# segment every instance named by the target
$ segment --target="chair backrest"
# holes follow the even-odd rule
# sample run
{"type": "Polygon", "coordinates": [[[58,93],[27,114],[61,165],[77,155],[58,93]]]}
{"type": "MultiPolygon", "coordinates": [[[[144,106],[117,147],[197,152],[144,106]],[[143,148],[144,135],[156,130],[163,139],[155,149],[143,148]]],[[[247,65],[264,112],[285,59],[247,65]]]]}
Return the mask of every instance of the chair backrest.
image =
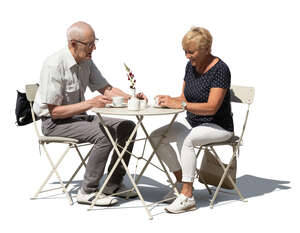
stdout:
{"type": "Polygon", "coordinates": [[[231,98],[231,102],[247,104],[248,106],[248,107],[244,121],[244,122],[241,134],[239,138],[238,147],[242,142],[242,141],[246,126],[248,118],[250,106],[253,102],[254,100],[255,88],[251,87],[240,86],[236,86],[232,85],[230,89],[231,98]]]}
{"type": "Polygon", "coordinates": [[[231,102],[241,103],[250,104],[253,102],[254,98],[255,90],[253,87],[237,86],[231,86],[230,90],[231,98],[231,102]]]}
{"type": "Polygon", "coordinates": [[[26,91],[26,95],[27,99],[29,102],[33,102],[35,98],[36,93],[37,93],[38,88],[38,84],[29,84],[25,86],[26,91]]]}
{"type": "Polygon", "coordinates": [[[30,103],[32,117],[35,130],[38,137],[40,140],[40,134],[37,127],[35,115],[33,109],[33,102],[35,98],[39,85],[37,84],[29,84],[25,86],[26,94],[27,99],[30,103]]]}

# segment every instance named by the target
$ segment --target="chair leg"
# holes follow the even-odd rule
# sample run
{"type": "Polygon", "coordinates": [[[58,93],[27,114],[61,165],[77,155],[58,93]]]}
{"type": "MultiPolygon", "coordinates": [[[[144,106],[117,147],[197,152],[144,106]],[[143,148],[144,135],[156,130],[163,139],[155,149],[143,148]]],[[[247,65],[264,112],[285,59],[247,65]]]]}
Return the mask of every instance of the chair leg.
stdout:
{"type": "Polygon", "coordinates": [[[197,159],[201,151],[203,146],[199,146],[201,147],[198,149],[197,155],[196,153],[196,157],[197,159]]]}
{"type": "Polygon", "coordinates": [[[59,165],[67,153],[70,149],[69,145],[68,147],[62,155],[56,164],[54,165],[53,161],[52,161],[50,156],[44,144],[42,144],[42,146],[49,161],[51,165],[52,169],[52,170],[49,174],[46,179],[41,186],[35,195],[33,199],[38,197],[37,196],[42,192],[42,190],[52,175],[54,173],[55,173],[61,185],[64,192],[69,200],[71,205],[73,204],[73,202],[62,181],[59,174],[58,173],[56,169],[59,165]]]}
{"type": "Polygon", "coordinates": [[[77,146],[75,144],[74,146],[76,149],[82,162],[80,164],[74,173],[70,178],[66,185],[64,186],[67,188],[71,182],[72,182],[74,178],[77,174],[83,165],[84,165],[86,169],[86,163],[85,163],[87,159],[88,159],[93,148],[93,147],[89,150],[88,154],[83,158],[77,146]]]}
{"type": "MultiPolygon", "coordinates": [[[[83,158],[76,144],[74,146],[82,162],[86,169],[86,167],[85,160],[83,158]]],[[[89,156],[90,153],[93,148],[93,146],[88,153],[89,156]]]]}
{"type": "Polygon", "coordinates": [[[213,208],[213,204],[220,190],[221,186],[223,183],[226,176],[230,179],[229,180],[233,186],[235,190],[241,199],[242,201],[247,202],[243,196],[242,195],[237,186],[230,175],[229,176],[228,172],[232,164],[234,157],[236,157],[235,151],[234,151],[230,161],[226,168],[225,167],[214,149],[212,148],[214,147],[210,147],[213,152],[214,153],[217,160],[220,165],[224,171],[224,173],[221,179],[214,195],[213,198],[210,203],[210,208],[213,208]]]}
{"type": "MultiPolygon", "coordinates": [[[[231,176],[228,173],[227,178],[228,176],[229,180],[233,186],[235,190],[241,199],[242,201],[247,202],[247,200],[243,197],[236,184],[233,180],[231,176]]],[[[220,165],[223,169],[225,172],[225,168],[222,162],[218,156],[216,156],[217,160],[218,161],[220,165]]],[[[237,150],[233,149],[233,155],[231,159],[230,164],[228,166],[230,165],[230,167],[233,160],[235,156],[236,158],[236,151],[237,150]]],[[[215,151],[216,150],[213,150],[216,155],[217,155],[215,151]]]]}
{"type": "Polygon", "coordinates": [[[217,187],[216,192],[214,194],[213,198],[210,202],[210,208],[213,208],[213,205],[216,198],[220,190],[222,184],[223,184],[225,177],[226,177],[232,162],[232,158],[231,160],[227,167],[226,168],[224,173],[220,181],[218,186],[217,187]]]}
{"type": "MultiPolygon", "coordinates": [[[[210,196],[211,194],[212,196],[212,191],[211,190],[204,179],[200,174],[198,171],[199,180],[200,178],[202,182],[205,186],[210,196]]],[[[199,155],[203,147],[204,146],[200,146],[200,149],[199,147],[198,151],[196,155],[196,157],[197,159],[199,155]]]]}
{"type": "MultiPolygon", "coordinates": [[[[38,198],[37,197],[42,191],[42,190],[47,183],[50,178],[53,174],[54,172],[53,168],[50,173],[48,175],[45,180],[40,187],[32,199],[38,198]]],[[[59,160],[57,162],[55,166],[56,169],[60,164],[64,157],[65,156],[61,156],[59,160]]],[[[64,154],[63,155],[67,153],[68,152],[68,148],[67,148],[64,154]]],[[[44,149],[45,151],[45,148],[44,149]]]]}
{"type": "Polygon", "coordinates": [[[212,195],[212,191],[211,190],[204,179],[201,175],[201,174],[198,173],[199,179],[201,179],[202,182],[205,186],[210,195],[212,195]]]}

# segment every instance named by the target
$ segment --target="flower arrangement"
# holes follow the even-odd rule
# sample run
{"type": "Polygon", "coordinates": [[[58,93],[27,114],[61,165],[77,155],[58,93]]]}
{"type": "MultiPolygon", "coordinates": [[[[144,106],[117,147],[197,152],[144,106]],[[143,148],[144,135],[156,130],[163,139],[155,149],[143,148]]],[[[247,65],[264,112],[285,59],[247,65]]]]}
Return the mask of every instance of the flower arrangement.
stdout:
{"type": "Polygon", "coordinates": [[[130,82],[130,87],[131,89],[135,89],[135,84],[136,82],[134,74],[132,72],[128,66],[124,63],[125,68],[127,72],[127,77],[130,82]]]}

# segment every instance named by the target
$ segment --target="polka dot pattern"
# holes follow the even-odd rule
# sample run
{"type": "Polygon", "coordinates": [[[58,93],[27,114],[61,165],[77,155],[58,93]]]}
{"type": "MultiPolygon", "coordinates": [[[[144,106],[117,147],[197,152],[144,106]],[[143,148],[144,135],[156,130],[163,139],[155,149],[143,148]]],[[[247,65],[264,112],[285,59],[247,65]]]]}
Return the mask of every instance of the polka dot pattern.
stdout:
{"type": "MultiPolygon", "coordinates": [[[[204,74],[198,74],[195,69],[189,61],[187,65],[184,79],[185,83],[184,95],[188,102],[199,103],[204,103],[208,101],[209,92],[211,88],[224,88],[229,89],[231,84],[231,76],[230,71],[227,65],[220,59],[209,71],[204,74]]],[[[204,123],[213,123],[217,124],[226,130],[233,131],[233,122],[231,110],[230,97],[230,91],[227,91],[225,97],[221,106],[216,114],[212,116],[203,116],[194,114],[190,112],[187,112],[187,120],[192,127],[198,126],[204,123]]]]}

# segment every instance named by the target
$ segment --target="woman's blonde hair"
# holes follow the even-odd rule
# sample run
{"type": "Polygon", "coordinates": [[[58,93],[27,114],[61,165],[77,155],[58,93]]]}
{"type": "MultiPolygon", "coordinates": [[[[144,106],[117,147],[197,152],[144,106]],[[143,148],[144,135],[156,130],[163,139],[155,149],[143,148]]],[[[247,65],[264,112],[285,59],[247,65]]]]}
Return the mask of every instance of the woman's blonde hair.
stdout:
{"type": "Polygon", "coordinates": [[[199,50],[200,49],[207,49],[209,53],[210,51],[211,53],[212,39],[213,39],[210,33],[207,29],[200,27],[192,27],[184,36],[182,40],[182,45],[184,49],[185,49],[190,41],[195,42],[199,50]]]}

